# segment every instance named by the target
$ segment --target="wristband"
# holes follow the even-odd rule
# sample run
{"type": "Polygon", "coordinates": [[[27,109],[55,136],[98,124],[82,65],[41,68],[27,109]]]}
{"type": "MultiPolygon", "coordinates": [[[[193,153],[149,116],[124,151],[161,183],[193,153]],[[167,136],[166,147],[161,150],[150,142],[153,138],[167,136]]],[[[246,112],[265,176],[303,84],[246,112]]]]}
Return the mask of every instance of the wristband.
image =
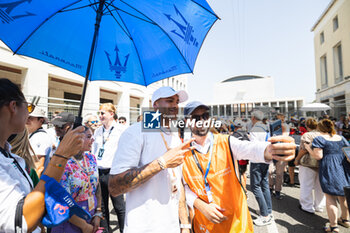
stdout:
{"type": "Polygon", "coordinates": [[[59,169],[64,170],[65,169],[62,164],[57,164],[59,163],[55,164],[49,163],[48,165],[55,167],[59,169]]]}
{"type": "Polygon", "coordinates": [[[191,224],[180,224],[180,228],[183,229],[191,229],[192,228],[191,224]]]}
{"type": "Polygon", "coordinates": [[[102,219],[104,219],[103,216],[102,212],[97,212],[92,216],[94,217],[98,217],[102,219]]]}
{"type": "Polygon", "coordinates": [[[102,211],[102,208],[101,207],[97,207],[96,210],[97,211],[102,211]]]}
{"type": "Polygon", "coordinates": [[[165,158],[161,157],[157,159],[157,161],[162,170],[163,170],[167,167],[166,166],[165,164],[166,164],[164,159],[165,158]]]}
{"type": "Polygon", "coordinates": [[[55,153],[55,154],[52,155],[55,156],[68,160],[69,158],[55,153]]]}

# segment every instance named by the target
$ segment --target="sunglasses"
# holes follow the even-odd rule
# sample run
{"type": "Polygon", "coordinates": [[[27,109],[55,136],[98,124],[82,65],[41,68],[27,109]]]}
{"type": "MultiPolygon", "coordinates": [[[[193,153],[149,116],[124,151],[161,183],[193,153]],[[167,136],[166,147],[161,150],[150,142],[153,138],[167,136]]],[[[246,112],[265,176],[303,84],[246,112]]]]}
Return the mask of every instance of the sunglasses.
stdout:
{"type": "Polygon", "coordinates": [[[194,121],[198,121],[202,119],[204,120],[208,120],[209,118],[209,114],[210,113],[206,112],[201,115],[192,115],[191,118],[194,119],[196,120],[194,121]]]}
{"type": "Polygon", "coordinates": [[[56,125],[55,124],[55,128],[58,129],[63,130],[65,127],[65,125],[64,125],[60,127],[56,125]]]}
{"type": "Polygon", "coordinates": [[[99,122],[96,120],[94,121],[88,121],[92,124],[97,124],[99,122]]]}
{"type": "Polygon", "coordinates": [[[35,105],[31,104],[33,103],[28,103],[27,109],[28,109],[29,114],[33,112],[35,108],[35,105]]]}
{"type": "Polygon", "coordinates": [[[125,123],[125,121],[119,121],[119,123],[125,123]]]}
{"type": "Polygon", "coordinates": [[[106,113],[104,112],[100,111],[99,110],[98,115],[102,115],[102,116],[106,113]]]}

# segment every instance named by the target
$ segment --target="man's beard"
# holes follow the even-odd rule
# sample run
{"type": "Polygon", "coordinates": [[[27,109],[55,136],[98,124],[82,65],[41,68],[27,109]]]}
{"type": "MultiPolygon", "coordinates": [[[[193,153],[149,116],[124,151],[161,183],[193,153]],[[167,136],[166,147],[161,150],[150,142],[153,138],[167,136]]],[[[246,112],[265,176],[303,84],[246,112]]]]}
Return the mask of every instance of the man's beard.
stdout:
{"type": "Polygon", "coordinates": [[[207,128],[200,128],[202,129],[195,128],[191,128],[191,132],[196,135],[199,136],[206,136],[208,133],[210,129],[209,127],[207,128]]]}

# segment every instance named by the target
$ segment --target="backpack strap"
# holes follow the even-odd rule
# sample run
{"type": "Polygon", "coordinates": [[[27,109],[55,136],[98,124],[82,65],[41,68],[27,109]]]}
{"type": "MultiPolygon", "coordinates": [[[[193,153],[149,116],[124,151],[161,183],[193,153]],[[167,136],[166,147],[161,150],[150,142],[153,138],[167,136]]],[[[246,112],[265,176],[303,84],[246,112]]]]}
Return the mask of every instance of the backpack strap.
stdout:
{"type": "Polygon", "coordinates": [[[38,129],[32,133],[29,137],[29,139],[37,133],[41,132],[46,133],[48,133],[42,128],[40,128],[38,129]]]}

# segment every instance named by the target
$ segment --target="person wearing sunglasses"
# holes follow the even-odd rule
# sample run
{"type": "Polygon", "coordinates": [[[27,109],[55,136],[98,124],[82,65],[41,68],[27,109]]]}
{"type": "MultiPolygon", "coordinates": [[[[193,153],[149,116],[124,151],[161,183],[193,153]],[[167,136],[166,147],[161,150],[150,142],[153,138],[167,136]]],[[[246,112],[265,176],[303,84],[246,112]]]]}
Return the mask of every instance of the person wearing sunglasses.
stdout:
{"type": "Polygon", "coordinates": [[[68,130],[72,128],[74,123],[75,117],[72,113],[66,112],[61,112],[53,119],[51,123],[54,125],[57,137],[59,137],[60,142],[61,141],[65,135],[68,131],[68,130]]]}
{"type": "MultiPolygon", "coordinates": [[[[23,132],[29,115],[29,110],[33,111],[29,106],[23,94],[16,84],[7,79],[0,79],[0,120],[3,124],[0,124],[0,201],[0,232],[13,232],[20,230],[20,232],[41,232],[37,226],[42,219],[45,213],[45,181],[41,180],[34,189],[31,179],[26,171],[24,159],[16,155],[11,153],[9,144],[7,141],[12,134],[23,132]]],[[[78,127],[77,129],[69,131],[66,136],[57,149],[56,153],[52,158],[44,174],[58,181],[62,178],[63,171],[62,167],[66,165],[68,158],[76,154],[82,149],[84,127],[78,127]]]]}
{"type": "Polygon", "coordinates": [[[97,116],[90,113],[89,112],[86,116],[85,114],[84,121],[84,125],[88,127],[92,130],[92,132],[93,134],[98,127],[99,127],[99,123],[98,118],[97,116]]]}
{"type": "Polygon", "coordinates": [[[48,164],[52,150],[52,141],[45,130],[42,127],[43,124],[47,124],[48,120],[43,109],[36,107],[33,112],[29,114],[28,121],[27,119],[26,125],[29,135],[29,139],[31,147],[32,147],[35,154],[38,157],[39,161],[36,165],[37,165],[37,171],[39,178],[46,165],[48,164]]]}
{"type": "Polygon", "coordinates": [[[290,137],[279,137],[271,138],[271,142],[276,141],[283,141],[283,144],[270,144],[270,142],[258,142],[242,141],[232,136],[219,134],[214,134],[210,132],[211,120],[209,116],[209,107],[201,102],[194,101],[187,104],[184,110],[184,114],[190,122],[189,126],[192,133],[192,136],[195,140],[191,143],[194,149],[185,153],[184,161],[182,172],[185,183],[187,204],[195,211],[193,222],[194,232],[202,232],[201,229],[205,229],[209,232],[221,233],[250,232],[254,231],[252,222],[247,203],[245,193],[239,181],[239,177],[237,160],[247,159],[253,161],[269,163],[272,159],[283,160],[293,160],[295,148],[294,139],[290,137]],[[276,156],[277,153],[287,155],[284,157],[276,156]]]}
{"type": "Polygon", "coordinates": [[[121,118],[120,116],[118,120],[119,124],[126,125],[127,123],[127,121],[125,117],[123,116],[121,116],[121,118]]]}

